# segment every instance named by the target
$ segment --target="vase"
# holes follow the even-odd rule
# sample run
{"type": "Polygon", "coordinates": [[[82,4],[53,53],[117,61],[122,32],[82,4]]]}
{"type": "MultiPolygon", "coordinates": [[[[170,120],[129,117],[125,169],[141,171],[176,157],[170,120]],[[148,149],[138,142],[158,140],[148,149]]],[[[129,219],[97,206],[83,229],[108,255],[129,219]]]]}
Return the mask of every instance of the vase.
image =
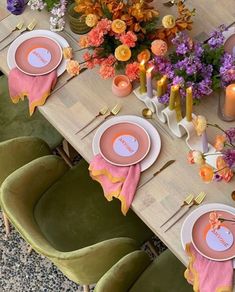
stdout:
{"type": "Polygon", "coordinates": [[[77,34],[85,34],[87,33],[92,29],[85,24],[86,15],[78,13],[74,10],[74,7],[77,5],[74,3],[70,5],[68,9],[68,13],[69,23],[71,31],[77,34]]]}
{"type": "Polygon", "coordinates": [[[235,112],[234,115],[226,115],[225,104],[225,91],[224,89],[220,89],[218,93],[219,97],[218,95],[218,117],[222,120],[228,122],[230,122],[235,121],[235,112]]]}

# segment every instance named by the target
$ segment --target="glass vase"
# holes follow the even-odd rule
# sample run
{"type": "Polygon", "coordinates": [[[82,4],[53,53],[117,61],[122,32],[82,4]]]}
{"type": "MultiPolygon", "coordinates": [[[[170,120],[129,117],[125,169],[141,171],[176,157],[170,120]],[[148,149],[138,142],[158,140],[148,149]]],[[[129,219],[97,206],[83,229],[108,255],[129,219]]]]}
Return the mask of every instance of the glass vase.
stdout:
{"type": "Polygon", "coordinates": [[[224,89],[220,89],[219,93],[218,102],[218,117],[222,120],[228,122],[230,122],[235,121],[235,114],[230,116],[226,115],[225,106],[225,91],[224,89]]]}
{"type": "Polygon", "coordinates": [[[76,12],[74,9],[74,7],[78,4],[74,3],[70,5],[68,9],[68,13],[69,23],[71,31],[77,34],[85,34],[87,33],[92,29],[86,25],[85,21],[86,15],[81,14],[76,12]]]}

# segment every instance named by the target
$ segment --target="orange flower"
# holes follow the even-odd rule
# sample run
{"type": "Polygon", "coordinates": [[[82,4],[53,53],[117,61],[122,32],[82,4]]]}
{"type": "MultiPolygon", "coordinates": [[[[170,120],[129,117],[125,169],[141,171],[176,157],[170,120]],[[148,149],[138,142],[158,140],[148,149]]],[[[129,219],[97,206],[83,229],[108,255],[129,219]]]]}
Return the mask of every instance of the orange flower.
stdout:
{"type": "Polygon", "coordinates": [[[70,74],[72,76],[74,76],[79,75],[80,71],[80,66],[78,62],[74,60],[70,60],[66,62],[68,63],[67,64],[66,69],[69,75],[70,74]]]}
{"type": "Polygon", "coordinates": [[[88,14],[86,17],[85,22],[88,27],[93,27],[97,24],[98,20],[98,17],[94,14],[88,14]]]}
{"type": "Polygon", "coordinates": [[[194,161],[193,152],[191,149],[188,153],[187,157],[187,161],[191,164],[192,164],[196,163],[194,161]]]}
{"type": "Polygon", "coordinates": [[[228,169],[229,169],[227,164],[222,156],[218,156],[216,160],[216,166],[218,170],[218,172],[222,177],[225,174],[228,169]]]}
{"type": "Polygon", "coordinates": [[[129,60],[131,56],[131,52],[130,48],[126,45],[119,45],[115,50],[115,56],[118,61],[127,61],[129,60]]]}
{"type": "Polygon", "coordinates": [[[215,143],[214,146],[217,151],[219,151],[223,150],[224,146],[225,146],[226,138],[224,135],[216,135],[215,139],[215,143]]]}
{"type": "Polygon", "coordinates": [[[199,174],[203,181],[207,183],[211,182],[213,179],[214,174],[213,169],[210,165],[206,164],[205,164],[200,167],[199,174]]]}
{"type": "Polygon", "coordinates": [[[89,44],[87,36],[81,36],[79,40],[79,46],[82,48],[86,48],[90,45],[89,44]]]}
{"type": "Polygon", "coordinates": [[[221,215],[216,213],[217,212],[211,212],[209,215],[209,222],[212,230],[213,229],[219,229],[221,225],[221,221],[218,219],[222,216],[221,215]]]}
{"type": "Polygon", "coordinates": [[[168,47],[165,41],[158,39],[156,40],[154,40],[151,44],[151,50],[154,55],[159,56],[163,56],[167,53],[168,47]]]}
{"type": "Polygon", "coordinates": [[[232,179],[233,175],[233,171],[231,169],[227,169],[227,170],[222,177],[223,177],[223,179],[227,182],[228,182],[232,179]]]}
{"type": "Polygon", "coordinates": [[[147,49],[144,50],[138,54],[137,58],[138,62],[141,62],[143,60],[146,62],[144,63],[148,62],[151,56],[150,51],[147,49]]]}
{"type": "Polygon", "coordinates": [[[67,47],[63,48],[63,55],[65,59],[72,59],[73,55],[73,51],[71,47],[67,47]]]}
{"type": "Polygon", "coordinates": [[[113,21],[111,27],[113,32],[118,33],[116,34],[120,34],[123,33],[126,29],[126,24],[123,20],[119,19],[117,19],[113,21]]]}

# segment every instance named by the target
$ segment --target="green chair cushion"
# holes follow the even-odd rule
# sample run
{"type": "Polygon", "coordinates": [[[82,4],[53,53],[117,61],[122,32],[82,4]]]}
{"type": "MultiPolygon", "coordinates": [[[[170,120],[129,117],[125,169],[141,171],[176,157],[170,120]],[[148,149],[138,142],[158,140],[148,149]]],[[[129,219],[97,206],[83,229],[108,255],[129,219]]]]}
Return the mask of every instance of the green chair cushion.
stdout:
{"type": "Polygon", "coordinates": [[[138,217],[129,209],[127,216],[122,215],[120,207],[120,202],[116,199],[109,203],[104,197],[102,189],[99,184],[91,179],[88,172],[88,165],[83,159],[77,166],[71,169],[58,181],[44,193],[38,202],[34,210],[34,216],[42,232],[47,239],[57,250],[64,251],[70,251],[79,249],[109,239],[119,237],[129,237],[134,239],[141,243],[148,239],[153,234],[138,217]]]}
{"type": "Polygon", "coordinates": [[[131,288],[129,291],[132,292],[187,292],[192,291],[192,287],[188,284],[184,277],[185,266],[168,250],[160,255],[142,274],[131,288]]]}
{"type": "Polygon", "coordinates": [[[53,149],[61,143],[62,137],[50,123],[37,111],[33,115],[32,117],[29,116],[28,101],[21,101],[17,104],[13,104],[9,96],[8,89],[7,78],[4,76],[0,76],[0,142],[17,137],[22,136],[33,136],[38,137],[42,139],[47,142],[49,146],[53,149]]]}

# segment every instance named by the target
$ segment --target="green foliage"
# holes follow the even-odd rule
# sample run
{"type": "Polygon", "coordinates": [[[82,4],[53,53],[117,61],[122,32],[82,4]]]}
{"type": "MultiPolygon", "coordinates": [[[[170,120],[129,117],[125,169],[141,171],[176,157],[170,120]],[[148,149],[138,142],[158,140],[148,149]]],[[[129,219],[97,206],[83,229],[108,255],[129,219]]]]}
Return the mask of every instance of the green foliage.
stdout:
{"type": "Polygon", "coordinates": [[[44,0],[45,4],[46,3],[48,11],[50,11],[53,7],[55,4],[59,4],[60,1],[58,0],[44,0]]]}
{"type": "Polygon", "coordinates": [[[103,3],[102,4],[102,11],[104,15],[107,19],[112,20],[112,14],[109,10],[107,6],[103,3]]]}
{"type": "Polygon", "coordinates": [[[156,17],[151,20],[153,21],[149,21],[141,24],[141,26],[146,30],[146,34],[147,33],[155,32],[157,27],[157,24],[159,19],[160,18],[156,17]]]}

